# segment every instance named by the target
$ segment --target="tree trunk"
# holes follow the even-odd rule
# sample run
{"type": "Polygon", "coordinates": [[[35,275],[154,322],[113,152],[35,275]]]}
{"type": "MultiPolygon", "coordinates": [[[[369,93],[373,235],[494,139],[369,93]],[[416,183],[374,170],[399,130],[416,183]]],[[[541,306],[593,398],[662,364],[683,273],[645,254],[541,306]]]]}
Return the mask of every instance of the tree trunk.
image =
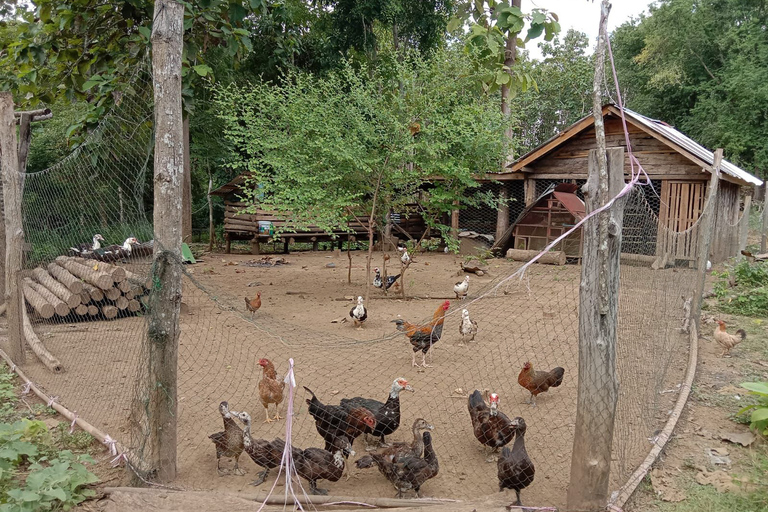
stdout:
{"type": "MultiPolygon", "coordinates": [[[[518,33],[509,33],[506,39],[504,65],[510,70],[515,63],[517,50],[516,43],[518,33]]],[[[510,114],[509,96],[510,94],[510,83],[501,85],[501,108],[503,116],[508,118],[510,114]]],[[[502,172],[510,164],[514,161],[514,155],[511,150],[507,156],[506,160],[503,165],[502,172]]],[[[507,139],[511,141],[514,136],[513,129],[510,127],[505,132],[507,139]]],[[[521,8],[521,0],[512,0],[512,7],[521,8]]]]}
{"type": "Polygon", "coordinates": [[[495,239],[498,240],[502,238],[509,225],[509,203],[508,190],[506,184],[502,182],[499,197],[499,202],[497,212],[497,217],[495,239]]]}
{"type": "Polygon", "coordinates": [[[24,308],[20,274],[22,266],[22,248],[24,237],[21,206],[22,194],[20,174],[18,168],[17,142],[13,98],[11,92],[0,92],[0,168],[2,172],[6,251],[4,260],[6,317],[8,321],[9,355],[15,364],[23,364],[25,360],[22,313],[24,308]]]}
{"type": "Polygon", "coordinates": [[[351,247],[353,238],[352,236],[348,236],[347,248],[348,262],[348,284],[352,284],[351,278],[352,270],[352,264],[351,247]]]}
{"type": "Polygon", "coordinates": [[[192,203],[191,180],[190,142],[189,129],[189,116],[188,114],[183,117],[183,140],[184,152],[183,157],[184,161],[183,168],[182,203],[182,241],[189,241],[192,234],[192,203]]]}
{"type": "MultiPolygon", "coordinates": [[[[155,111],[154,190],[154,258],[152,269],[152,280],[159,284],[149,298],[147,337],[141,356],[137,392],[132,411],[133,438],[137,441],[136,452],[141,454],[158,482],[170,482],[176,478],[178,405],[177,398],[177,372],[182,270],[181,266],[182,220],[182,204],[184,173],[184,143],[181,92],[181,66],[184,8],[182,4],[169,0],[156,0],[152,36],[153,76],[155,111]]],[[[105,316],[118,313],[114,306],[105,306],[102,311],[105,316]]]]}
{"type": "Polygon", "coordinates": [[[373,250],[374,231],[375,221],[375,210],[380,186],[383,175],[383,170],[379,174],[373,195],[371,213],[369,219],[368,231],[369,245],[366,261],[366,287],[365,302],[367,303],[369,299],[370,293],[371,279],[370,275],[371,271],[371,262],[373,250]]]}
{"type": "Polygon", "coordinates": [[[209,222],[209,244],[208,251],[212,253],[215,241],[215,230],[213,212],[213,208],[211,195],[213,182],[212,177],[213,176],[209,176],[208,192],[207,201],[208,199],[209,222]]]}

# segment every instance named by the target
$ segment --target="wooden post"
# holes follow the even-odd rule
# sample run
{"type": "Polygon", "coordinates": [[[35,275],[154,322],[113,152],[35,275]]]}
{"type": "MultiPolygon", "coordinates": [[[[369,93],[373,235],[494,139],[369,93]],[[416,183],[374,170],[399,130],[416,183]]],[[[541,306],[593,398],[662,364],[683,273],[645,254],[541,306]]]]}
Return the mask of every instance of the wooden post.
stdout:
{"type": "Polygon", "coordinates": [[[6,245],[4,265],[5,288],[4,292],[5,304],[7,304],[6,317],[8,321],[9,355],[16,364],[23,364],[25,360],[22,309],[24,305],[21,285],[22,247],[24,240],[24,234],[22,226],[21,177],[18,168],[17,142],[13,98],[11,92],[0,92],[0,168],[2,172],[4,212],[4,226],[6,245]]]}
{"type": "MultiPolygon", "coordinates": [[[[621,198],[608,210],[589,219],[583,226],[583,245],[579,308],[579,361],[577,411],[566,508],[570,510],[602,510],[607,506],[612,446],[618,390],[618,380],[616,372],[616,337],[619,287],[621,236],[625,198],[621,198]]],[[[601,93],[604,75],[604,59],[607,31],[607,22],[610,5],[608,0],[602,0],[600,25],[593,85],[593,113],[595,120],[597,149],[589,151],[589,175],[586,186],[587,208],[591,211],[605,204],[622,190],[624,183],[624,148],[616,148],[606,151],[601,93]]]]}
{"type": "MultiPolygon", "coordinates": [[[[149,301],[147,339],[140,370],[139,395],[134,404],[133,414],[136,438],[144,442],[142,455],[148,469],[158,482],[170,482],[176,478],[177,444],[177,369],[182,270],[181,262],[183,182],[184,178],[184,143],[181,92],[181,65],[184,5],[172,0],[156,0],[155,4],[151,39],[152,45],[155,112],[154,191],[154,242],[153,282],[160,284],[153,288],[149,301]]],[[[117,308],[106,306],[101,310],[107,319],[117,315],[117,308]]]]}
{"type": "MultiPolygon", "coordinates": [[[[584,227],[579,323],[579,368],[577,412],[567,507],[574,510],[602,510],[607,504],[613,434],[618,393],[618,380],[616,372],[616,338],[619,286],[619,263],[624,204],[626,198],[621,198],[610,209],[587,221],[584,227]],[[600,228],[606,225],[606,231],[602,239],[600,228]]],[[[612,148],[607,151],[608,160],[606,176],[608,184],[607,194],[599,190],[597,180],[589,180],[589,193],[597,199],[592,201],[595,207],[602,206],[622,189],[624,182],[624,148],[612,148]]],[[[589,158],[590,175],[597,171],[597,150],[591,150],[589,158]]]]}
{"type": "Polygon", "coordinates": [[[502,183],[499,195],[499,203],[497,211],[497,217],[495,239],[498,240],[504,235],[509,225],[509,212],[508,191],[506,183],[502,183]]]}
{"type": "Polygon", "coordinates": [[[707,272],[707,266],[710,256],[710,251],[718,200],[720,168],[723,156],[723,148],[718,148],[714,153],[714,161],[706,197],[704,209],[699,219],[697,261],[698,276],[692,302],[691,315],[698,332],[701,332],[700,325],[701,308],[707,272]]]}
{"type": "MultiPolygon", "coordinates": [[[[451,238],[458,239],[460,215],[460,211],[457,207],[456,209],[452,210],[451,215],[451,238]]],[[[459,206],[459,200],[453,202],[456,207],[459,206]]]]}
{"type": "Polygon", "coordinates": [[[748,237],[751,205],[752,199],[752,195],[750,194],[745,196],[743,214],[740,224],[739,239],[739,253],[737,256],[739,260],[745,259],[741,252],[746,249],[748,237]]]}
{"type": "Polygon", "coordinates": [[[524,181],[524,185],[525,205],[527,207],[534,203],[536,199],[536,183],[534,179],[526,177],[524,181]]]}

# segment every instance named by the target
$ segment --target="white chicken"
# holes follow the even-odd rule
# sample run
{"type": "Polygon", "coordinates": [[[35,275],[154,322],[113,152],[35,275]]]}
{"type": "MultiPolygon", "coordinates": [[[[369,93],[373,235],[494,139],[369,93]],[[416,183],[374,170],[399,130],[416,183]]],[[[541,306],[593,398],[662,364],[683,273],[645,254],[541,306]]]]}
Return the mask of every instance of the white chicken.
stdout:
{"type": "Polygon", "coordinates": [[[459,326],[459,331],[462,338],[459,346],[464,346],[464,341],[467,336],[471,336],[469,341],[473,342],[475,340],[475,336],[478,330],[477,322],[470,319],[469,314],[467,309],[462,309],[462,319],[459,326]]]}
{"type": "Polygon", "coordinates": [[[357,305],[350,310],[350,316],[352,319],[354,324],[358,329],[362,329],[363,322],[367,319],[367,311],[364,305],[363,297],[358,295],[357,301],[357,305]]]}
{"type": "Polygon", "coordinates": [[[463,281],[459,282],[455,284],[453,289],[457,299],[463,299],[467,296],[469,284],[469,276],[466,276],[463,281]]]}
{"type": "Polygon", "coordinates": [[[408,266],[411,262],[411,258],[407,250],[403,250],[403,252],[401,256],[401,261],[404,266],[408,266]]]}

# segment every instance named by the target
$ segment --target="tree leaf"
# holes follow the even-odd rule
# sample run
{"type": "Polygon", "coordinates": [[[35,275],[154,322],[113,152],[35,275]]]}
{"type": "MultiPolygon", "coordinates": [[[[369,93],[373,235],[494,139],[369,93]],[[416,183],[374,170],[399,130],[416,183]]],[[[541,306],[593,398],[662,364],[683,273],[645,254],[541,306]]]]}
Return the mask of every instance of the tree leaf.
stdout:
{"type": "Polygon", "coordinates": [[[201,64],[193,66],[193,70],[200,76],[207,76],[212,73],[212,70],[208,65],[204,64],[201,64]]]}

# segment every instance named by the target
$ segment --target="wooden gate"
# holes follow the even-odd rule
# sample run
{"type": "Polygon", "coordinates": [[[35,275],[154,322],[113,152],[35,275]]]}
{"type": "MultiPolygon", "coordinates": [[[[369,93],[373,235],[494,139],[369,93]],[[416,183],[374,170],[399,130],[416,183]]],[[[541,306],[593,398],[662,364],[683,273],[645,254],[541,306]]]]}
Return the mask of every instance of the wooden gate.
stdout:
{"type": "Polygon", "coordinates": [[[698,247],[698,228],[696,224],[704,208],[706,189],[706,182],[676,181],[666,180],[662,182],[661,195],[661,203],[659,213],[659,228],[657,250],[656,254],[662,259],[656,262],[663,268],[667,263],[674,264],[677,259],[692,262],[696,260],[698,247]]]}

